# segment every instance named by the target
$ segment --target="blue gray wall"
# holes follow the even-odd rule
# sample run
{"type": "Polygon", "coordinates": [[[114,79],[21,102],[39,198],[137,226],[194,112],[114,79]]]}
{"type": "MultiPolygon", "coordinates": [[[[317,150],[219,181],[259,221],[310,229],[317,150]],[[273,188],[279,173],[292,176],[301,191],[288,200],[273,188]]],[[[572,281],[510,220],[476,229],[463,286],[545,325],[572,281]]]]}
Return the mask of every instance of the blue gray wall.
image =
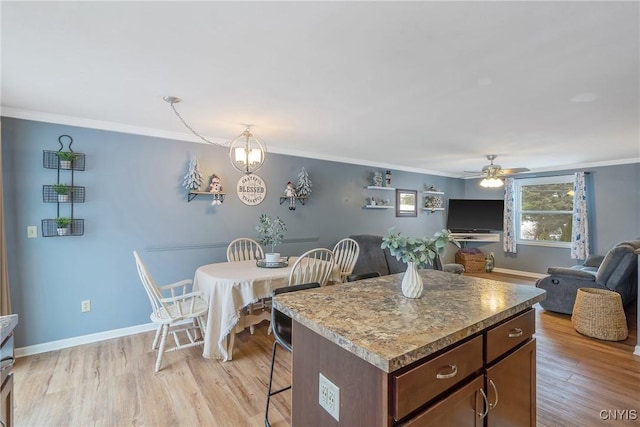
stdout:
{"type": "MultiPolygon", "coordinates": [[[[282,217],[288,228],[285,242],[277,249],[285,255],[295,255],[314,247],[332,247],[336,241],[350,234],[384,234],[391,225],[407,235],[429,235],[445,226],[445,212],[426,213],[419,210],[417,218],[396,218],[393,210],[364,210],[369,175],[379,168],[271,154],[258,174],[267,184],[267,199],[258,206],[245,206],[234,193],[240,174],[231,167],[226,149],[202,144],[7,118],[2,117],[3,171],[7,241],[13,312],[20,314],[16,346],[21,347],[148,323],[150,307],[136,272],[132,251],[138,249],[159,284],[192,277],[198,265],[225,260],[227,242],[239,236],[255,237],[254,227],[261,212],[282,217]],[[40,237],[42,218],[55,218],[56,206],[42,201],[42,185],[55,183],[57,171],[42,168],[42,150],[58,150],[57,138],[64,133],[74,138],[73,150],[86,154],[86,170],[75,173],[75,183],[86,187],[86,203],[75,205],[75,217],[85,219],[85,235],[80,237],[40,237]],[[220,175],[227,198],[222,206],[212,207],[208,196],[200,196],[188,203],[182,181],[192,154],[197,157],[204,175],[220,175]],[[313,191],[307,204],[292,211],[278,202],[288,180],[294,181],[304,165],[313,183],[313,191]],[[93,309],[88,313],[80,313],[80,300],[91,299],[93,309]],[[28,225],[37,225],[39,238],[26,239],[28,225]]],[[[595,185],[594,252],[603,252],[615,242],[640,235],[638,182],[639,164],[594,169],[592,176],[595,185]]],[[[420,190],[432,184],[446,192],[445,198],[502,198],[502,191],[478,190],[477,182],[393,170],[392,187],[420,190]]],[[[499,268],[543,273],[549,265],[572,265],[568,251],[535,247],[520,248],[516,258],[503,258],[501,244],[479,245],[496,253],[499,268]]],[[[451,260],[455,251],[453,246],[446,257],[451,260]]]]}

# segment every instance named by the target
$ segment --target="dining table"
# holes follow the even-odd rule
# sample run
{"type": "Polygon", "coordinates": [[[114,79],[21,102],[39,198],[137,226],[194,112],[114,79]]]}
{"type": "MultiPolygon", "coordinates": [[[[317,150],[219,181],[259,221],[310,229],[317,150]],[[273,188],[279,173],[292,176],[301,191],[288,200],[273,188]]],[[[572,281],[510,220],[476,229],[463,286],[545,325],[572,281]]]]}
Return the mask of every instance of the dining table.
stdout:
{"type": "MultiPolygon", "coordinates": [[[[240,314],[244,308],[262,299],[271,297],[274,289],[288,285],[289,276],[297,257],[289,257],[285,266],[267,268],[258,266],[256,260],[214,263],[201,266],[196,270],[193,282],[193,290],[203,292],[209,303],[209,310],[205,332],[203,355],[206,358],[222,359],[224,361],[232,360],[233,344],[235,332],[269,319],[271,312],[267,309],[259,312],[240,314]]],[[[335,266],[329,279],[339,281],[339,269],[335,266]]]]}

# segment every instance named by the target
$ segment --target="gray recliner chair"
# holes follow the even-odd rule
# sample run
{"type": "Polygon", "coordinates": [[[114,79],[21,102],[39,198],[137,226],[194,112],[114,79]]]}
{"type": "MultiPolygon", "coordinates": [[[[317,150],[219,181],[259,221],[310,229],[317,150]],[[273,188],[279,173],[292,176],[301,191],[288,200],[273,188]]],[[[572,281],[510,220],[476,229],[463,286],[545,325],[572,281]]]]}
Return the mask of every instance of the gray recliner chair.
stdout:
{"type": "Polygon", "coordinates": [[[596,288],[614,291],[620,294],[625,307],[632,303],[637,297],[638,271],[637,273],[638,256],[633,252],[640,247],[640,239],[631,241],[619,243],[607,253],[604,257],[600,256],[589,257],[583,265],[579,265],[568,268],[562,267],[552,267],[546,272],[550,275],[540,279],[535,283],[537,287],[543,289],[547,292],[546,298],[539,304],[546,310],[567,314],[572,314],[578,288],[596,288]]]}

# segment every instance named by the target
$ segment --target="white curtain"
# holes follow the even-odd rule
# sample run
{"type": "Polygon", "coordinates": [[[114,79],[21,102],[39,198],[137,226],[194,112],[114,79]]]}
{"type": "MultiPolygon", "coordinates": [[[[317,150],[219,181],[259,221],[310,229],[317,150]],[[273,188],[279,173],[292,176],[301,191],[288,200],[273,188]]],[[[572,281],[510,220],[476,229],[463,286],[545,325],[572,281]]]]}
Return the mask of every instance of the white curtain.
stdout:
{"type": "Polygon", "coordinates": [[[572,229],[571,246],[571,259],[585,259],[590,255],[589,246],[589,239],[587,207],[586,185],[585,172],[576,172],[573,189],[574,193],[572,229]]]}
{"type": "Polygon", "coordinates": [[[504,252],[515,253],[517,252],[516,244],[515,227],[515,194],[514,190],[515,182],[513,178],[505,178],[504,193],[504,210],[503,233],[503,246],[504,252]]]}

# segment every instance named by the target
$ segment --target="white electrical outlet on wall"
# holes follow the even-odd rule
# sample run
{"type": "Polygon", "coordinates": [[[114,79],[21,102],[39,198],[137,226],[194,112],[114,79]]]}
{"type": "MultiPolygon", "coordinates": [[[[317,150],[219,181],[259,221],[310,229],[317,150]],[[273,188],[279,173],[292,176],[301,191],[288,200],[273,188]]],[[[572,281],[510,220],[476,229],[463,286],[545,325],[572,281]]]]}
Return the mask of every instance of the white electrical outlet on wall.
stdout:
{"type": "Polygon", "coordinates": [[[337,421],[339,421],[339,417],[340,397],[339,388],[325,377],[321,372],[319,375],[319,404],[337,421]]]}

